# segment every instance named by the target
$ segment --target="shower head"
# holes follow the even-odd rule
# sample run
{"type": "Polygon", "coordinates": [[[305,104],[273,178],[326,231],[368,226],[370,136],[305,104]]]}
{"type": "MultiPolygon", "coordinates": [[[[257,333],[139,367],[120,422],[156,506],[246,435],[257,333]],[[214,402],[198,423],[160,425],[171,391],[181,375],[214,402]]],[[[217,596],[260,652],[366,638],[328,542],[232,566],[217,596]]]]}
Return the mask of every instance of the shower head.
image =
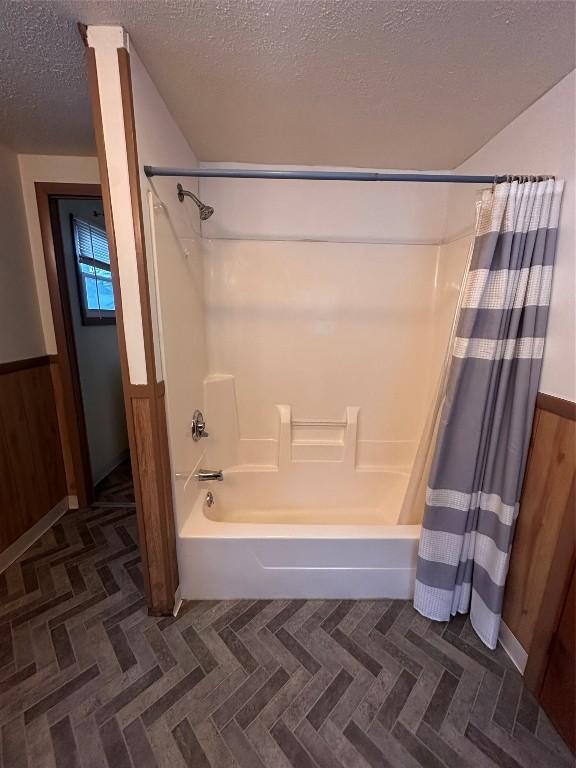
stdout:
{"type": "Polygon", "coordinates": [[[177,195],[180,202],[184,201],[185,196],[190,197],[196,204],[199,210],[200,219],[204,221],[210,218],[214,212],[214,208],[201,202],[197,196],[188,190],[183,189],[182,185],[178,182],[177,187],[177,195]]]}
{"type": "Polygon", "coordinates": [[[206,205],[202,203],[199,203],[200,219],[205,220],[209,219],[214,213],[214,208],[210,206],[206,205]]]}

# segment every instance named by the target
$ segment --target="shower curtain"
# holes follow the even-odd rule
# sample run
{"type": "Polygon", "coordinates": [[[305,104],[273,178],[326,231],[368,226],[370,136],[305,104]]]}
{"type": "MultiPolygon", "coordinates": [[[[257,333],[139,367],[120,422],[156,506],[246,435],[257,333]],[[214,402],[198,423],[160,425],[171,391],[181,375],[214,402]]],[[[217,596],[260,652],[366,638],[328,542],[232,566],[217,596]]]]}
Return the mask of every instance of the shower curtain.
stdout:
{"type": "Polygon", "coordinates": [[[473,628],[488,647],[495,649],[498,637],[505,581],[525,466],[542,361],[563,182],[523,179],[504,182],[483,193],[472,255],[461,304],[448,381],[426,495],[426,502],[417,563],[414,606],[423,616],[446,622],[452,614],[469,612],[473,628]]]}

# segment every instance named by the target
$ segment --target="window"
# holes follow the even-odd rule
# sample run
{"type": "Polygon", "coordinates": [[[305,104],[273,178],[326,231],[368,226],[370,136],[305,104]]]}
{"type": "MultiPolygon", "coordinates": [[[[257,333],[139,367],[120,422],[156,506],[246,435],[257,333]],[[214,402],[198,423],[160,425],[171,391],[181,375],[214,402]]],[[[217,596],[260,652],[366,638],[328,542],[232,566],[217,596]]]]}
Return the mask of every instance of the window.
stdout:
{"type": "Polygon", "coordinates": [[[72,225],[75,249],[82,320],[83,325],[115,323],[115,303],[111,275],[110,258],[107,237],[105,230],[83,219],[72,215],[72,225]]]}

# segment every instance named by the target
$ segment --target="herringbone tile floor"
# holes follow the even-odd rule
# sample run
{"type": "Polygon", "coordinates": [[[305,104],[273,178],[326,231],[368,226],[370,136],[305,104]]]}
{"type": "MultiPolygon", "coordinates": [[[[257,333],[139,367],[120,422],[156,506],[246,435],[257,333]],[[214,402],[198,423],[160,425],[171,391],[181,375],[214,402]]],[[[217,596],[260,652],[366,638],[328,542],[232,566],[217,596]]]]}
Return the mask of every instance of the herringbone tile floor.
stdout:
{"type": "Polygon", "coordinates": [[[102,486],[99,502],[89,509],[69,512],[29,551],[0,577],[0,715],[3,767],[147,768],[154,766],[205,768],[366,768],[567,767],[573,759],[501,650],[491,653],[482,646],[463,617],[444,625],[427,622],[403,601],[331,601],[313,600],[207,601],[186,603],[177,619],[146,616],[129,478],[119,473],[102,486]]]}

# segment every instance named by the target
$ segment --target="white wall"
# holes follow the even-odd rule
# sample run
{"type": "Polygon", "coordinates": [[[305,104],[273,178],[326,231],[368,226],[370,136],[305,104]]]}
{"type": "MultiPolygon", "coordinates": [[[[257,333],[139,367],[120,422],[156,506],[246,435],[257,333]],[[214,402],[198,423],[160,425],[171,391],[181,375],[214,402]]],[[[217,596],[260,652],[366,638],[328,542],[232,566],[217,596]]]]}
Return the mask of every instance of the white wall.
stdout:
{"type": "Polygon", "coordinates": [[[121,461],[127,457],[128,441],[122,386],[120,360],[116,325],[83,325],[78,287],[76,260],[70,220],[71,214],[90,221],[94,209],[103,213],[102,201],[94,200],[76,200],[59,200],[59,208],[66,275],[71,308],[73,330],[76,348],[93,483],[98,483],[121,461]]]}
{"type": "Polygon", "coordinates": [[[176,125],[122,27],[114,26],[89,26],[87,34],[90,47],[94,49],[116,241],[127,356],[131,384],[145,384],[149,378],[145,353],[137,259],[118,59],[118,49],[125,48],[129,51],[136,136],[140,173],[145,249],[150,299],[157,380],[165,379],[168,425],[172,470],[184,472],[192,469],[200,457],[203,445],[192,442],[189,426],[194,408],[203,406],[203,380],[207,373],[203,320],[202,263],[199,254],[199,224],[197,211],[179,203],[176,196],[176,179],[147,180],[142,167],[148,164],[194,166],[197,162],[194,154],[176,125]]]}
{"type": "Polygon", "coordinates": [[[17,157],[10,149],[0,145],[0,230],[1,234],[0,263],[0,362],[9,362],[45,354],[45,349],[29,242],[22,190],[17,157]]]}
{"type": "Polygon", "coordinates": [[[31,250],[39,309],[41,318],[44,346],[47,354],[57,353],[47,279],[34,182],[55,182],[99,184],[98,164],[95,157],[19,155],[18,159],[19,163],[30,250],[31,250]]]}
{"type": "MultiPolygon", "coordinates": [[[[126,139],[126,129],[118,52],[124,48],[129,49],[129,39],[124,29],[118,26],[89,26],[87,32],[88,43],[94,52],[104,148],[106,157],[108,182],[113,220],[121,297],[125,345],[129,378],[131,383],[137,385],[147,384],[149,380],[146,356],[138,269],[137,244],[135,234],[126,139]]],[[[157,328],[154,341],[157,345],[157,328]]]]}
{"type": "MultiPolygon", "coordinates": [[[[216,214],[202,225],[202,234],[208,238],[232,238],[316,240],[335,241],[437,243],[443,239],[448,199],[448,184],[436,184],[377,182],[333,182],[319,181],[216,179],[202,178],[200,182],[201,199],[215,208],[216,214]]],[[[202,167],[246,167],[238,163],[201,163],[202,167]]],[[[307,170],[356,170],[321,167],[307,170]]],[[[262,166],[267,168],[290,169],[290,166],[262,166]]]]}
{"type": "Polygon", "coordinates": [[[205,444],[192,442],[190,424],[194,408],[203,408],[203,381],[208,372],[206,351],[204,321],[203,268],[199,220],[196,207],[188,200],[183,204],[177,200],[176,185],[180,180],[187,189],[197,190],[197,186],[188,179],[164,178],[147,179],[142,170],[145,164],[192,167],[197,165],[196,157],[176,125],[132,46],[130,52],[136,132],[140,165],[147,257],[155,326],[157,378],[165,378],[168,421],[172,467],[175,472],[192,471],[199,459],[205,444]],[[157,294],[160,300],[157,308],[155,298],[157,294]]]}
{"type": "MultiPolygon", "coordinates": [[[[489,173],[552,174],[566,181],[562,207],[548,329],[540,387],[540,391],[572,401],[576,401],[576,317],[575,150],[575,109],[576,71],[571,73],[524,112],[457,169],[458,173],[489,173]]],[[[449,237],[472,228],[474,190],[455,187],[450,196],[447,233],[449,237]]]]}

